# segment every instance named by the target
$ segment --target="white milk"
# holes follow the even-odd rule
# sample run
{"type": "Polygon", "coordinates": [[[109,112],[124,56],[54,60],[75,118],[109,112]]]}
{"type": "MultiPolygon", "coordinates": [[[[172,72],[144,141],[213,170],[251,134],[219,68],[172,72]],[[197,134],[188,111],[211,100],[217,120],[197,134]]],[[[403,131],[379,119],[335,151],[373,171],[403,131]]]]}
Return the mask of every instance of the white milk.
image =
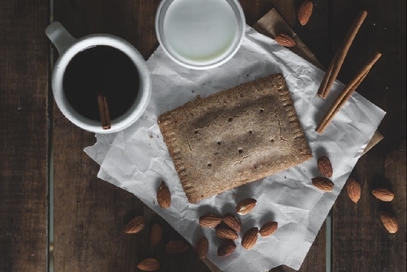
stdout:
{"type": "Polygon", "coordinates": [[[180,58],[187,62],[192,60],[203,64],[208,63],[221,58],[226,54],[233,50],[232,45],[238,37],[237,20],[232,8],[226,0],[174,0],[168,9],[164,19],[164,32],[169,50],[180,58]]]}

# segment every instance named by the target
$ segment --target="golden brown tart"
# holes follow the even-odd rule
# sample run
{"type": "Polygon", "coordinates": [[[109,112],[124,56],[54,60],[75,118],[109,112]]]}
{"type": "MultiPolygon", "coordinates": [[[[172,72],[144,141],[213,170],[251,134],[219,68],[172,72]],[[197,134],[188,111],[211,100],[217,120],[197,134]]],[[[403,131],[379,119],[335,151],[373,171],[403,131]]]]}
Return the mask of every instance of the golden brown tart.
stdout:
{"type": "Polygon", "coordinates": [[[261,78],[214,94],[207,97],[189,102],[173,110],[166,112],[159,116],[158,123],[179,177],[189,202],[195,203],[201,200],[253,181],[260,179],[299,164],[313,156],[300,124],[288,89],[284,78],[280,73],[261,78]]]}

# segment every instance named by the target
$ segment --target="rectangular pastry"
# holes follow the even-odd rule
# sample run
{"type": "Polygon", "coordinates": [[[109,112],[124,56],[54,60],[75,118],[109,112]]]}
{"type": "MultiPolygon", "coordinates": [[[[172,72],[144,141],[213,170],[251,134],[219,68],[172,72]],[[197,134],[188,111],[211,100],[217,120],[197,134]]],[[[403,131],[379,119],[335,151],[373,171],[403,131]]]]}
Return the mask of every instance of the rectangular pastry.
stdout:
{"type": "Polygon", "coordinates": [[[299,121],[288,89],[284,78],[280,73],[261,78],[214,94],[204,98],[191,101],[173,110],[166,112],[159,116],[158,123],[186,195],[190,203],[195,203],[201,200],[253,181],[260,179],[299,164],[313,156],[299,121]]]}

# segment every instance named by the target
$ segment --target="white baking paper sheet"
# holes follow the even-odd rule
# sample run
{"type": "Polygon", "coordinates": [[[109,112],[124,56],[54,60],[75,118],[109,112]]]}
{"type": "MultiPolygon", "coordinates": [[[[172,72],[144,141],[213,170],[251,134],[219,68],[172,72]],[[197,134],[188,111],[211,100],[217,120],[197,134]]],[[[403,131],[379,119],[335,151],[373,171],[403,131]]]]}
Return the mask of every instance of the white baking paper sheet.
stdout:
{"type": "Polygon", "coordinates": [[[315,132],[315,127],[344,86],[341,82],[336,82],[328,98],[324,100],[315,95],[324,74],[322,71],[280,45],[273,40],[258,33],[248,26],[242,47],[230,61],[220,67],[204,71],[189,70],[176,64],[167,57],[160,46],[147,62],[151,75],[153,93],[148,107],[141,119],[124,131],[111,135],[96,135],[97,141],[94,145],[86,148],[85,152],[100,165],[98,177],[131,192],[167,221],[193,245],[200,235],[205,234],[210,241],[210,250],[207,258],[224,271],[242,272],[255,271],[267,271],[272,268],[284,264],[295,269],[299,269],[311,245],[349,175],[385,114],[386,113],[357,93],[353,95],[322,134],[315,132]],[[157,117],[162,113],[195,99],[197,95],[205,97],[212,93],[274,73],[282,73],[286,79],[290,91],[301,123],[313,152],[314,158],[302,164],[261,180],[248,184],[202,201],[195,205],[188,202],[157,124],[157,117]],[[260,237],[252,251],[245,250],[241,245],[241,235],[236,241],[237,247],[234,254],[224,259],[217,257],[217,248],[222,241],[216,237],[213,229],[202,229],[197,221],[199,217],[208,212],[223,214],[234,211],[236,203],[247,196],[257,199],[257,205],[253,212],[239,217],[243,224],[243,232],[254,226],[260,227],[264,223],[273,219],[278,222],[279,228],[273,235],[267,238],[260,237]],[[333,164],[334,172],[332,179],[335,184],[333,191],[329,193],[324,193],[312,185],[311,178],[321,175],[317,169],[317,157],[327,155],[333,164]],[[156,200],[156,191],[162,179],[167,183],[172,193],[172,203],[170,209],[164,210],[159,207],[156,200]]]}

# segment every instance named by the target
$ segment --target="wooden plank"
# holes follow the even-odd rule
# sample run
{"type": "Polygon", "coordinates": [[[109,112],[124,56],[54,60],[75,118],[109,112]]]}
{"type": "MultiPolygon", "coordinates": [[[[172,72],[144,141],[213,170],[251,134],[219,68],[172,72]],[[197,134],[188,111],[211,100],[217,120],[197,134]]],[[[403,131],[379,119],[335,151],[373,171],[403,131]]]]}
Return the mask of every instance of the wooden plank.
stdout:
{"type": "MultiPolygon", "coordinates": [[[[165,257],[162,248],[151,248],[144,237],[148,234],[149,228],[154,220],[160,221],[165,227],[167,239],[180,236],[168,224],[158,217],[135,197],[96,178],[98,167],[81,150],[95,141],[92,134],[77,129],[64,118],[58,109],[54,109],[54,141],[55,219],[55,271],[87,269],[85,271],[110,270],[122,271],[134,269],[136,263],[144,257],[157,256],[162,260],[166,271],[208,271],[207,267],[197,259],[191,248],[186,254],[171,258],[165,257]],[[141,234],[129,236],[122,233],[123,226],[133,216],[142,214],[146,217],[148,224],[141,234]]],[[[103,32],[117,35],[131,42],[147,60],[158,44],[154,30],[154,17],[159,1],[124,1],[119,4],[110,0],[81,2],[57,0],[55,4],[55,19],[61,22],[73,36],[78,37],[93,33],[103,32]]],[[[308,267],[324,269],[325,240],[325,232],[323,227],[310,251],[302,270],[306,272],[308,267]]],[[[245,11],[247,22],[251,24],[256,21],[273,6],[269,1],[240,1],[245,11]]],[[[273,1],[290,21],[295,25],[295,16],[292,12],[295,6],[295,1],[273,1]]],[[[320,31],[326,19],[325,15],[316,17],[315,22],[309,26],[319,30],[314,32],[316,38],[321,36],[320,31]]],[[[321,40],[313,46],[322,55],[326,50],[325,44],[321,40]]]]}
{"type": "MultiPolygon", "coordinates": [[[[282,22],[276,23],[277,25],[272,27],[263,34],[282,31],[284,34],[289,34],[293,31],[302,40],[307,40],[311,45],[312,49],[310,51],[319,52],[313,56],[310,56],[308,50],[300,50],[300,52],[294,52],[301,56],[306,55],[316,66],[320,66],[319,62],[314,60],[319,57],[321,57],[325,64],[328,54],[327,49],[330,42],[326,34],[328,30],[328,18],[326,10],[329,8],[326,1],[314,1],[314,4],[319,8],[315,8],[312,18],[306,26],[301,26],[298,22],[296,12],[298,3],[297,1],[273,0],[274,7],[284,19],[286,23],[282,22]],[[310,42],[316,40],[319,42],[310,42]]],[[[326,267],[326,225],[323,224],[299,271],[325,271],[326,267]]],[[[271,272],[289,272],[296,271],[286,266],[279,266],[279,267],[272,269],[271,272]]],[[[309,46],[305,43],[308,48],[309,46]]]]}
{"type": "Polygon", "coordinates": [[[312,1],[314,5],[312,15],[308,23],[304,26],[300,25],[297,18],[297,11],[300,1],[273,0],[275,7],[280,14],[286,21],[293,30],[310,50],[314,54],[316,58],[324,67],[328,66],[332,54],[330,48],[331,38],[329,34],[330,30],[330,22],[329,13],[331,6],[329,1],[314,0],[312,1]]]}
{"type": "MultiPolygon", "coordinates": [[[[54,115],[54,186],[55,198],[54,221],[55,225],[54,240],[54,271],[135,271],[138,262],[147,257],[158,257],[166,271],[185,271],[189,269],[196,271],[209,271],[206,265],[198,259],[191,247],[185,254],[169,258],[163,250],[165,241],[171,238],[181,238],[178,233],[133,195],[125,191],[96,178],[99,167],[81,150],[95,142],[94,135],[80,130],[67,121],[55,106],[54,115]],[[130,235],[123,233],[124,225],[135,215],[143,215],[147,223],[145,228],[138,234],[130,235]],[[152,224],[157,221],[165,227],[165,234],[162,243],[156,247],[149,246],[148,237],[152,224]]],[[[61,1],[55,1],[55,19],[61,22],[74,37],[81,37],[88,34],[99,33],[110,33],[126,39],[136,47],[147,60],[158,45],[154,30],[154,20],[159,1],[115,1],[111,0],[75,1],[61,1]]]]}
{"type": "Polygon", "coordinates": [[[47,271],[47,204],[48,172],[47,168],[48,152],[47,108],[48,96],[48,45],[43,33],[48,21],[48,1],[37,1],[25,0],[19,1],[5,0],[0,2],[0,151],[0,271],[47,271]]]}
{"type": "MultiPolygon", "coordinates": [[[[399,150],[395,150],[384,156],[379,150],[381,146],[371,150],[369,154],[360,159],[352,175],[362,183],[362,196],[357,205],[350,201],[345,191],[341,193],[334,207],[333,244],[333,271],[406,271],[405,231],[406,221],[405,213],[406,197],[405,175],[406,171],[405,141],[399,150]],[[389,234],[383,226],[380,220],[380,213],[383,209],[395,213],[399,224],[399,231],[395,234],[389,234]],[[378,186],[388,186],[397,193],[395,199],[390,203],[385,203],[374,198],[371,191],[378,186]]],[[[380,145],[385,145],[385,140],[380,145]]]]}
{"type": "Polygon", "coordinates": [[[395,0],[384,3],[377,1],[334,1],[333,18],[333,26],[334,48],[337,48],[356,14],[362,9],[367,10],[369,14],[354,42],[345,61],[339,77],[345,84],[350,79],[373,52],[376,49],[384,54],[357,91],[374,103],[385,110],[387,114],[379,128],[385,138],[381,142],[360,159],[351,175],[362,183],[362,196],[358,204],[352,203],[343,191],[334,207],[333,218],[333,271],[407,271],[405,262],[406,256],[405,246],[406,216],[405,210],[406,202],[406,167],[405,152],[406,142],[405,81],[406,68],[405,64],[406,50],[405,36],[406,32],[405,24],[406,12],[405,1],[395,0]],[[395,234],[390,234],[383,228],[379,215],[381,210],[389,210],[394,212],[399,222],[399,231],[395,234]],[[389,186],[396,194],[396,198],[390,203],[382,203],[372,196],[371,191],[378,186],[389,186]]]}
{"type": "MultiPolygon", "coordinates": [[[[297,11],[300,1],[291,1],[277,0],[279,1],[274,1],[275,7],[294,31],[323,66],[327,67],[330,56],[329,47],[330,41],[328,33],[329,31],[329,23],[328,10],[330,9],[330,5],[329,1],[317,0],[313,0],[314,7],[312,15],[307,25],[303,26],[300,25],[297,18],[297,11]]],[[[325,271],[326,267],[326,224],[324,223],[321,228],[302,265],[299,271],[301,272],[314,271],[325,271]]],[[[281,272],[291,272],[295,270],[283,266],[279,268],[281,272]]],[[[315,66],[319,66],[316,62],[315,66]]]]}

